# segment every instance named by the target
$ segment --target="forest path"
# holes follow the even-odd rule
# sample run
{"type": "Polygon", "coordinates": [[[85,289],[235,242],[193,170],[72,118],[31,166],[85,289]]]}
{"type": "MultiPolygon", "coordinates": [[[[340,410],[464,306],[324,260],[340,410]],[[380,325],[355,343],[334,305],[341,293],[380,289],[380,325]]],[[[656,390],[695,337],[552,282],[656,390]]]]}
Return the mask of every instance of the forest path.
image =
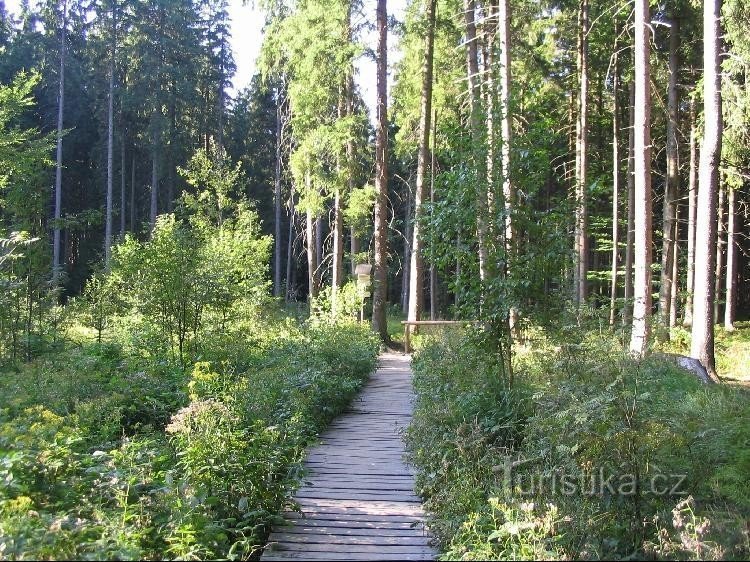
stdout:
{"type": "Polygon", "coordinates": [[[286,516],[290,525],[274,528],[262,557],[262,561],[295,560],[434,560],[437,554],[424,527],[424,514],[420,499],[414,494],[414,475],[403,459],[405,449],[400,433],[409,423],[412,413],[413,390],[409,356],[397,353],[385,353],[380,356],[379,366],[349,410],[335,420],[322,436],[319,444],[310,449],[305,464],[308,473],[295,497],[303,513],[289,512],[286,516]]]}

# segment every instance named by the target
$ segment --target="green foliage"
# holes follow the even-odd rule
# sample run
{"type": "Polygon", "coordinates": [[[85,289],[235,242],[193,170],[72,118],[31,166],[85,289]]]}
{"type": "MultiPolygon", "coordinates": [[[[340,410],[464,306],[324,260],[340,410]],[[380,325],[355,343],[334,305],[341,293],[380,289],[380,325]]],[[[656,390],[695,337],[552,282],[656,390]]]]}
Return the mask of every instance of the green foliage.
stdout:
{"type": "Polygon", "coordinates": [[[418,484],[436,518],[432,525],[449,559],[627,558],[633,555],[675,558],[744,558],[750,547],[742,530],[750,506],[741,475],[748,475],[746,447],[750,415],[746,389],[702,385],[695,377],[656,357],[639,363],[619,352],[616,341],[579,330],[578,343],[571,343],[566,331],[564,343],[551,334],[535,333],[534,350],[521,350],[516,359],[516,382],[512,390],[500,384],[496,359],[490,358],[474,338],[467,336],[428,343],[416,359],[417,414],[409,431],[409,446],[418,471],[418,484]]]}
{"type": "MultiPolygon", "coordinates": [[[[25,365],[21,372],[0,378],[0,479],[0,550],[6,559],[43,558],[135,559],[140,558],[245,559],[258,551],[268,530],[289,503],[289,493],[298,484],[304,448],[333,416],[345,408],[375,365],[379,344],[366,327],[350,326],[300,328],[288,323],[257,326],[266,338],[232,360],[196,363],[187,378],[181,368],[166,366],[162,360],[125,355],[117,344],[86,344],[80,349],[25,365]]],[[[246,333],[236,333],[235,350],[247,348],[246,333]]]]}

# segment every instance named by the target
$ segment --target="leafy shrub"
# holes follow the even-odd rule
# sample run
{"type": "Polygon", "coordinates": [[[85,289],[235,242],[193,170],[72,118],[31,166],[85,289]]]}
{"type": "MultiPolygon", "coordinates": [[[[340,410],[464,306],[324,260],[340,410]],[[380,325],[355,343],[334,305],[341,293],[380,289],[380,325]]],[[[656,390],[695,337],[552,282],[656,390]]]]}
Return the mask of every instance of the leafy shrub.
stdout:
{"type": "Polygon", "coordinates": [[[623,558],[631,556],[743,558],[750,550],[744,525],[750,513],[746,481],[750,468],[747,446],[750,441],[750,409],[747,390],[728,387],[707,387],[670,363],[654,358],[637,363],[623,354],[609,338],[588,333],[576,343],[560,345],[543,335],[536,340],[534,351],[522,350],[516,360],[517,379],[512,389],[494,383],[495,362],[471,336],[428,342],[414,361],[418,407],[407,437],[412,458],[418,469],[418,485],[435,517],[433,526],[448,558],[477,559],[530,558],[623,558]]]}
{"type": "Polygon", "coordinates": [[[255,329],[256,345],[232,362],[224,353],[248,346],[243,333],[230,346],[208,354],[223,359],[196,363],[187,377],[178,365],[125,354],[115,344],[90,344],[58,356],[58,361],[39,360],[24,366],[21,372],[0,382],[0,481],[0,550],[3,558],[79,558],[102,559],[164,558],[247,558],[258,550],[268,530],[289,503],[289,492],[298,484],[305,447],[333,416],[345,409],[375,365],[378,342],[365,326],[304,327],[287,322],[255,329]]]}

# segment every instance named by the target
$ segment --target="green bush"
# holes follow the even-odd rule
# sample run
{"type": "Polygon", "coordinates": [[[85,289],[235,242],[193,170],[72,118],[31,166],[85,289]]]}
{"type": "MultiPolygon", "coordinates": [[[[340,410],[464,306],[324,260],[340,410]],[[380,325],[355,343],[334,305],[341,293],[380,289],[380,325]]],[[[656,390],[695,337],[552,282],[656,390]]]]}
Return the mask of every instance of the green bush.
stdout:
{"type": "Polygon", "coordinates": [[[270,527],[289,504],[290,491],[298,485],[305,447],[333,417],[345,409],[374,367],[379,346],[369,329],[361,326],[303,327],[286,322],[255,328],[256,345],[233,361],[225,354],[248,345],[241,332],[232,343],[225,340],[208,355],[221,360],[198,362],[186,376],[179,364],[124,354],[116,344],[89,344],[57,356],[58,361],[36,360],[0,382],[0,508],[0,550],[2,558],[79,558],[100,559],[165,558],[246,558],[257,552],[270,527]]]}
{"type": "Polygon", "coordinates": [[[435,518],[432,525],[448,559],[625,558],[629,557],[704,558],[744,558],[750,551],[745,524],[750,513],[746,480],[750,473],[750,404],[747,389],[719,386],[707,387],[671,364],[655,357],[638,363],[624,355],[609,338],[588,333],[573,344],[560,345],[539,333],[533,351],[521,350],[516,359],[516,379],[512,388],[503,384],[495,361],[472,335],[427,343],[414,362],[418,398],[416,414],[407,436],[412,458],[418,469],[418,486],[435,518]]]}

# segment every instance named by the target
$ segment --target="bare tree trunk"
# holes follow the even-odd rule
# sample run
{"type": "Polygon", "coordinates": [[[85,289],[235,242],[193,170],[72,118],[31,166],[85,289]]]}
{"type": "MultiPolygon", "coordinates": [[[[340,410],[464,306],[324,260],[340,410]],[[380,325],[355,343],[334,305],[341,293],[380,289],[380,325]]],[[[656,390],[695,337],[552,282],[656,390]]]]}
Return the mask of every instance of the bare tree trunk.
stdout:
{"type": "Polygon", "coordinates": [[[678,305],[678,295],[679,291],[678,282],[679,264],[678,260],[679,256],[679,244],[680,240],[679,235],[680,229],[679,225],[680,217],[680,208],[678,204],[675,207],[674,238],[672,261],[672,280],[670,296],[670,309],[669,328],[677,327],[678,305]]]}
{"type": "Polygon", "coordinates": [[[630,352],[637,356],[643,356],[647,350],[649,342],[651,309],[651,246],[652,224],[651,178],[650,97],[650,80],[649,7],[648,0],[635,0],[635,112],[634,119],[635,151],[635,266],[633,323],[631,335],[630,352]]]}
{"type": "Polygon", "coordinates": [[[374,215],[374,282],[372,323],[373,329],[384,342],[388,340],[386,316],[387,282],[387,188],[388,184],[387,165],[388,138],[387,131],[387,17],[386,0],[377,0],[377,21],[376,26],[378,33],[377,60],[377,95],[375,179],[376,193],[374,215]]]}
{"type": "Polygon", "coordinates": [[[288,207],[289,220],[287,248],[286,271],[285,282],[286,286],[285,295],[285,299],[288,303],[292,294],[292,285],[291,281],[294,258],[293,248],[294,244],[296,213],[294,199],[294,186],[292,183],[288,207]]]}
{"type": "Polygon", "coordinates": [[[720,23],[721,0],[706,0],[703,5],[704,51],[704,117],[705,123],[703,143],[701,147],[697,207],[701,211],[696,218],[696,245],[691,356],[701,362],[713,380],[717,380],[714,352],[714,309],[715,289],[712,278],[715,267],[715,252],[717,220],[717,198],[723,126],[722,115],[721,80],[719,55],[721,38],[720,23]]]}
{"type": "Polygon", "coordinates": [[[123,239],[125,235],[126,225],[126,159],[125,136],[124,131],[121,135],[121,161],[120,170],[121,174],[120,215],[120,239],[123,239]]]}
{"type": "Polygon", "coordinates": [[[406,188],[407,194],[406,206],[404,216],[404,225],[405,225],[403,254],[402,263],[402,279],[400,300],[402,308],[402,313],[408,315],[410,299],[409,301],[411,270],[412,265],[411,262],[412,254],[411,249],[413,232],[412,209],[412,195],[410,187],[407,182],[406,188]]]}
{"type": "Polygon", "coordinates": [[[60,227],[62,203],[62,145],[63,129],[64,95],[65,59],[66,51],[67,17],[67,1],[63,0],[62,8],[63,12],[62,18],[59,83],[57,129],[56,160],[55,199],[54,208],[53,243],[53,253],[52,276],[53,285],[57,284],[61,270],[60,249],[60,237],[61,231],[60,227]]]}
{"type": "MultiPolygon", "coordinates": [[[[224,66],[226,42],[224,35],[222,34],[220,41],[220,57],[219,80],[217,96],[217,143],[219,147],[224,148],[224,129],[225,87],[225,70],[224,66]]],[[[275,293],[274,291],[274,296],[279,296],[275,293]]]]}
{"type": "Polygon", "coordinates": [[[722,285],[724,264],[723,260],[724,252],[724,218],[725,196],[726,188],[719,184],[718,206],[717,211],[716,255],[714,283],[714,300],[713,304],[714,310],[714,323],[718,324],[720,316],[720,297],[722,285]]]}
{"type": "Polygon", "coordinates": [[[136,212],[135,203],[136,199],[135,195],[136,187],[136,164],[135,151],[133,151],[133,155],[131,161],[131,177],[130,200],[130,228],[133,233],[137,232],[136,231],[136,212]]]}
{"type": "Polygon", "coordinates": [[[423,290],[424,282],[424,267],[423,252],[424,246],[420,222],[423,212],[423,202],[425,195],[425,179],[429,149],[431,128],[432,106],[433,64],[436,0],[427,0],[425,17],[427,21],[427,27],[425,39],[425,53],[423,62],[419,130],[419,146],[418,151],[416,184],[414,202],[414,218],[412,227],[408,308],[408,321],[415,321],[421,319],[424,300],[423,290]]]}
{"type": "Polygon", "coordinates": [[[159,178],[157,141],[154,138],[154,145],[152,148],[152,171],[151,186],[150,203],[149,220],[150,230],[152,233],[155,226],[156,218],[158,211],[158,184],[159,178]]]}
{"type": "Polygon", "coordinates": [[[478,50],[475,19],[475,0],[464,0],[464,12],[465,20],[467,72],[470,103],[470,120],[472,144],[472,162],[476,175],[475,181],[478,249],[480,281],[486,281],[488,274],[489,257],[487,243],[487,221],[488,209],[486,184],[486,158],[483,151],[484,143],[482,130],[481,107],[481,92],[479,84],[478,50]]]}
{"type": "Polygon", "coordinates": [[[666,144],[667,174],[665,185],[662,220],[663,226],[659,304],[658,309],[658,319],[660,328],[658,334],[660,340],[664,341],[669,339],[669,325],[671,304],[673,259],[675,212],[675,202],[679,186],[678,109],[679,105],[678,92],[678,83],[680,38],[679,21],[673,17],[671,23],[669,46],[669,80],[668,91],[666,144]]]}
{"type": "MultiPolygon", "coordinates": [[[[512,180],[511,155],[512,138],[511,105],[511,93],[510,88],[512,75],[511,70],[511,45],[509,0],[499,0],[498,7],[498,30],[500,54],[499,75],[501,118],[501,145],[502,187],[505,215],[505,240],[506,264],[513,264],[518,250],[518,242],[512,217],[516,202],[515,191],[512,180]]],[[[515,306],[510,306],[509,311],[508,323],[512,337],[518,337],[518,326],[519,312],[515,306]]],[[[508,274],[507,268],[505,274],[508,274]]]]}
{"type": "Polygon", "coordinates": [[[578,69],[580,85],[578,97],[578,117],[576,125],[576,191],[575,212],[576,268],[574,272],[574,276],[576,287],[576,304],[582,304],[587,298],[588,250],[587,217],[587,180],[588,138],[588,85],[589,79],[588,54],[589,5],[587,0],[581,0],[579,19],[578,69]]]}
{"type": "Polygon", "coordinates": [[[697,134],[695,102],[691,96],[690,109],[690,153],[689,176],[689,191],[688,196],[689,202],[687,240],[687,258],[686,289],[687,293],[683,325],[687,327],[692,326],[693,318],[693,304],[695,261],[696,226],[697,184],[697,173],[698,169],[697,156],[697,134]]]}
{"type": "Polygon", "coordinates": [[[107,158],[107,176],[106,199],[105,224],[104,250],[105,256],[104,262],[106,270],[108,269],[111,255],[112,233],[113,184],[113,175],[114,171],[113,166],[114,135],[113,118],[114,106],[113,102],[114,94],[114,81],[116,49],[116,3],[113,3],[112,24],[112,39],[110,59],[110,67],[108,105],[107,158]]]}
{"type": "MultiPolygon", "coordinates": [[[[313,215],[312,211],[309,208],[306,213],[306,247],[308,262],[308,302],[313,298],[317,297],[320,288],[319,279],[319,264],[318,259],[319,253],[316,248],[319,235],[318,221],[313,215]]],[[[305,177],[307,193],[310,193],[312,189],[312,181],[309,171],[305,177]]]]}
{"type": "MultiPolygon", "coordinates": [[[[612,139],[613,173],[612,212],[612,253],[610,297],[610,309],[609,322],[610,326],[614,326],[616,314],[617,284],[619,246],[619,190],[620,178],[619,131],[620,127],[619,118],[619,104],[618,91],[619,87],[618,44],[615,40],[615,46],[613,80],[613,135],[612,139]]],[[[615,36],[619,36],[619,27],[615,24],[615,36]]]]}
{"type": "Polygon", "coordinates": [[[274,261],[274,273],[273,294],[276,298],[281,296],[282,246],[281,234],[282,230],[281,173],[282,145],[282,128],[281,89],[277,87],[276,96],[276,133],[274,189],[274,236],[275,240],[274,261]]]}
{"type": "MultiPolygon", "coordinates": [[[[432,140],[433,145],[431,153],[430,178],[430,199],[432,207],[434,210],[435,196],[434,182],[436,165],[435,161],[436,155],[437,118],[437,110],[435,113],[432,122],[433,131],[432,140]]],[[[437,276],[437,272],[433,258],[430,264],[430,319],[433,320],[437,319],[437,308],[438,304],[437,299],[438,283],[437,276]]]]}
{"type": "Polygon", "coordinates": [[[736,190],[730,187],[728,193],[728,217],[727,240],[726,294],[724,321],[724,326],[726,330],[730,331],[734,330],[734,326],[737,294],[737,273],[738,269],[737,242],[738,235],[737,223],[736,190]]]}
{"type": "Polygon", "coordinates": [[[635,224],[635,171],[634,167],[635,137],[634,127],[635,107],[635,93],[634,82],[629,85],[629,128],[627,178],[627,221],[625,267],[624,292],[625,303],[623,311],[623,324],[627,326],[632,322],[633,296],[633,267],[635,224]]]}

